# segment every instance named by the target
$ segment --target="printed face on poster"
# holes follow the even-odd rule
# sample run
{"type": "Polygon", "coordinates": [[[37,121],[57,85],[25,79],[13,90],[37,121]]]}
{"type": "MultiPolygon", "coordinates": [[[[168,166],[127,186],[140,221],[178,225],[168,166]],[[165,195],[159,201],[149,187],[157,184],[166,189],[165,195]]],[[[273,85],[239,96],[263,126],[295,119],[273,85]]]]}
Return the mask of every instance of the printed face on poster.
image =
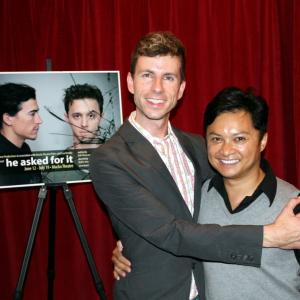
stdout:
{"type": "Polygon", "coordinates": [[[25,92],[28,87],[35,90],[36,101],[30,99],[22,102],[18,113],[2,111],[2,125],[0,139],[0,188],[5,188],[31,186],[37,186],[45,184],[55,184],[86,182],[90,181],[89,172],[89,160],[91,153],[108,140],[122,124],[122,112],[121,103],[120,80],[118,71],[101,71],[71,72],[0,72],[0,85],[6,87],[9,92],[5,94],[6,99],[11,92],[15,98],[19,97],[18,92],[14,93],[21,85],[25,92]],[[19,143],[20,137],[24,139],[24,143],[19,143]]]}

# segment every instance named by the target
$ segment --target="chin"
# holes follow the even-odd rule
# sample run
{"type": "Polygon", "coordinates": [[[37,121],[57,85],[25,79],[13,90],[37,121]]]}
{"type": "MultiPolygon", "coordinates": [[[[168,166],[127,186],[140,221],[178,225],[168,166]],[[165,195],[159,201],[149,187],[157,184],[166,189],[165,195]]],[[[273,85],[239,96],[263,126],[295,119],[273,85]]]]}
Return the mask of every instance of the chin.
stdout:
{"type": "Polygon", "coordinates": [[[36,136],[26,137],[26,139],[32,140],[36,140],[37,138],[37,134],[36,136]]]}

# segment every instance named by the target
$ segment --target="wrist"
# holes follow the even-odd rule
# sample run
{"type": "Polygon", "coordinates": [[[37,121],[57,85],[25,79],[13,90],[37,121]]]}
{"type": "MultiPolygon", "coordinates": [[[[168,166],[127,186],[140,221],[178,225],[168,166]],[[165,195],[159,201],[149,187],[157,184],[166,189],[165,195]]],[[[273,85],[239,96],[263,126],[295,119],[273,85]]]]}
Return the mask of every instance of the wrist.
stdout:
{"type": "Polygon", "coordinates": [[[273,224],[263,225],[263,247],[268,247],[266,248],[275,247],[279,247],[279,245],[278,238],[276,234],[275,225],[273,224]]]}

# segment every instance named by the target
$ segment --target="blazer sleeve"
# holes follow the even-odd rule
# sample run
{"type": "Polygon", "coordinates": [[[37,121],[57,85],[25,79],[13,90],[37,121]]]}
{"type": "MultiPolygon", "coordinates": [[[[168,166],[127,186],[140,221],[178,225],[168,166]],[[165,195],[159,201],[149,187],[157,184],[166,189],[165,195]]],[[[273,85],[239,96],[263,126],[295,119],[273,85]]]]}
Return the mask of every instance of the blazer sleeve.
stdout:
{"type": "Polygon", "coordinates": [[[206,260],[253,266],[260,266],[262,248],[263,230],[262,226],[226,226],[222,227],[215,224],[195,224],[184,220],[178,219],[164,206],[160,200],[156,198],[138,178],[137,171],[131,168],[130,164],[125,165],[124,161],[120,161],[117,155],[109,151],[104,151],[104,146],[98,148],[96,153],[91,157],[90,172],[93,184],[98,195],[108,209],[109,213],[121,223],[133,232],[162,250],[167,251],[175,255],[192,257],[206,260]]]}

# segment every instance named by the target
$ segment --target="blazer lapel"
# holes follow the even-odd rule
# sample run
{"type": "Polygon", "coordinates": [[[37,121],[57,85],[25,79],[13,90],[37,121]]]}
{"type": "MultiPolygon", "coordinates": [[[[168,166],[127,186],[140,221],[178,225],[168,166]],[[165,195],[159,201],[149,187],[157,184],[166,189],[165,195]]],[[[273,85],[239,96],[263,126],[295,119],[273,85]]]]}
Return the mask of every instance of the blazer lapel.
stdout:
{"type": "Polygon", "coordinates": [[[167,168],[161,159],[159,155],[148,140],[141,134],[131,125],[129,121],[126,121],[122,127],[119,131],[120,136],[121,135],[136,157],[140,159],[145,165],[149,164],[149,166],[155,168],[158,173],[161,174],[164,179],[175,188],[178,189],[176,184],[173,179],[167,168]]]}
{"type": "Polygon", "coordinates": [[[173,128],[173,130],[177,137],[184,151],[187,155],[193,164],[195,172],[194,191],[194,209],[193,220],[197,222],[199,214],[201,195],[201,190],[202,184],[200,179],[201,177],[201,168],[199,162],[199,157],[200,153],[196,153],[195,147],[192,144],[191,140],[179,130],[175,128],[173,128]]]}
{"type": "Polygon", "coordinates": [[[126,121],[120,129],[119,133],[126,142],[129,147],[136,158],[141,160],[145,166],[145,170],[152,170],[152,172],[146,172],[149,174],[141,174],[141,177],[146,178],[146,182],[147,181],[157,182],[157,186],[160,186],[160,181],[163,180],[166,182],[166,194],[168,189],[170,188],[176,196],[174,200],[179,199],[182,206],[182,209],[189,218],[192,218],[189,210],[185,204],[184,200],[172,176],[166,166],[162,160],[159,155],[149,141],[132,126],[129,121],[126,121]],[[153,176],[153,169],[156,171],[155,174],[159,174],[161,176],[153,176]]]}

